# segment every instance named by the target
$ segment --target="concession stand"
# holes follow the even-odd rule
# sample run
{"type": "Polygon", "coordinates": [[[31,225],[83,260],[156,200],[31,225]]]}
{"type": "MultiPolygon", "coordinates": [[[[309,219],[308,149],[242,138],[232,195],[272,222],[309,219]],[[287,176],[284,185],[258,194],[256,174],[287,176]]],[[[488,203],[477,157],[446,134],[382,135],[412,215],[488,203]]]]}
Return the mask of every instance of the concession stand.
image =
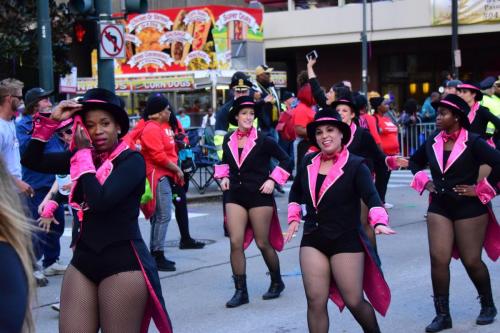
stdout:
{"type": "MultiPolygon", "coordinates": [[[[243,71],[253,78],[255,67],[265,62],[263,43],[263,13],[262,9],[228,6],[209,5],[203,6],[153,10],[143,14],[130,15],[125,19],[117,19],[117,23],[121,23],[125,25],[126,58],[115,60],[115,72],[116,92],[126,100],[128,112],[135,115],[151,92],[161,92],[166,94],[175,109],[185,108],[191,116],[193,126],[198,126],[205,111],[208,107],[216,108],[225,101],[231,76],[236,71],[243,71]]],[[[97,86],[97,51],[92,54],[92,78],[78,78],[77,94],[81,94],[87,90],[97,86]]],[[[286,72],[274,71],[271,77],[278,88],[286,86],[286,72]]]]}

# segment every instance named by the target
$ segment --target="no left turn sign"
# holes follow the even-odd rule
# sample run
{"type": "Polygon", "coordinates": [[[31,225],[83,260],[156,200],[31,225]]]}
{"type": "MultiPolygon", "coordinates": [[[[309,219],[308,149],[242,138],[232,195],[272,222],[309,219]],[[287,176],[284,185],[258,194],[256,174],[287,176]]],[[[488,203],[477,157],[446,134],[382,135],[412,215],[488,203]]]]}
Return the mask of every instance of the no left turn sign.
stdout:
{"type": "Polygon", "coordinates": [[[104,23],[100,23],[99,54],[101,59],[125,58],[124,26],[122,25],[106,22],[104,23]]]}

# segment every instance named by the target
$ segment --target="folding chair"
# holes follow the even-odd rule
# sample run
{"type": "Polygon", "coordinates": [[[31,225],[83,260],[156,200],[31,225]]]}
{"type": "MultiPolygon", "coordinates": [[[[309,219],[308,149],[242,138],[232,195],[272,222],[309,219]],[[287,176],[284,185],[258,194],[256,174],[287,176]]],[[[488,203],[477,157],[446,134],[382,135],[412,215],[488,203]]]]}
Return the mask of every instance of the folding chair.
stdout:
{"type": "Polygon", "coordinates": [[[191,150],[192,150],[194,159],[195,169],[190,175],[190,181],[197,189],[200,194],[203,194],[210,185],[214,182],[220,187],[219,181],[214,178],[214,166],[218,161],[217,154],[215,146],[202,144],[201,141],[201,136],[198,129],[194,129],[187,131],[190,143],[192,146],[191,150]]]}

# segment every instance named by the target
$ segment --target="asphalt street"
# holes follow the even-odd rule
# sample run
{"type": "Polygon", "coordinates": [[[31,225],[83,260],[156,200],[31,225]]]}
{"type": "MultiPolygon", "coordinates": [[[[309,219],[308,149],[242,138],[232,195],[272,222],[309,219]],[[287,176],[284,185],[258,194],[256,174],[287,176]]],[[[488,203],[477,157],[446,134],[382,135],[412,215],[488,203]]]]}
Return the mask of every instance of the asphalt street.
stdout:
{"type": "MultiPolygon", "coordinates": [[[[163,292],[175,333],[223,333],[227,332],[250,333],[274,333],[307,332],[306,303],[300,272],[298,257],[300,233],[279,255],[286,288],[281,297],[275,300],[263,301],[261,295],[268,289],[269,281],[262,256],[254,244],[246,251],[248,283],[250,303],[235,309],[225,309],[225,302],[232,296],[233,288],[229,258],[229,240],[223,236],[222,221],[222,207],[219,200],[189,203],[190,226],[193,237],[207,241],[207,246],[201,250],[181,250],[176,246],[180,235],[175,221],[171,222],[168,232],[169,247],[166,252],[168,258],[177,262],[177,272],[160,273],[163,292]]],[[[382,332],[423,332],[434,316],[425,220],[426,196],[421,197],[409,187],[409,175],[403,171],[392,177],[387,199],[395,207],[389,211],[391,224],[398,234],[391,236],[378,236],[379,251],[383,264],[383,270],[392,292],[392,301],[386,317],[378,316],[382,332]]],[[[480,309],[475,290],[460,262],[455,260],[451,263],[451,289],[450,304],[454,328],[443,332],[463,332],[500,333],[500,324],[498,320],[487,326],[477,326],[474,321],[480,309]]],[[[35,313],[37,333],[49,333],[58,332],[58,313],[51,309],[51,304],[58,302],[62,276],[49,277],[50,283],[47,287],[39,288],[35,313]]],[[[329,305],[330,323],[330,332],[362,332],[347,309],[341,313],[331,301],[329,305]]],[[[491,262],[484,254],[485,261],[490,271],[495,301],[500,306],[500,264],[491,262]]],[[[282,228],[286,229],[287,194],[276,197],[282,228]]],[[[67,224],[67,231],[62,239],[62,260],[67,264],[71,258],[69,224],[67,224]]],[[[149,239],[149,222],[142,219],[140,225],[144,238],[149,239]]],[[[494,210],[500,215],[500,198],[493,201],[494,210]]],[[[150,332],[158,332],[152,323],[150,332]]]]}

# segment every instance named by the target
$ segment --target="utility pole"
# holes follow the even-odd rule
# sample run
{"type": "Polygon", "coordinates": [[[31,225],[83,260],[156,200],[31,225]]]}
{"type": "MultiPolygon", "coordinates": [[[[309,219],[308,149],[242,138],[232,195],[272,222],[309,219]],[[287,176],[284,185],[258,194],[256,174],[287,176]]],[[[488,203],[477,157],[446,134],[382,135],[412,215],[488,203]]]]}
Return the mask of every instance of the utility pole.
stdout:
{"type": "Polygon", "coordinates": [[[38,37],[37,35],[38,45],[39,81],[39,85],[46,90],[50,91],[54,90],[53,68],[52,49],[51,22],[49,12],[49,2],[46,0],[37,0],[37,23],[38,37]]]}
{"type": "MultiPolygon", "coordinates": [[[[113,59],[102,59],[98,58],[98,87],[106,89],[115,93],[114,61],[113,59]]],[[[94,2],[96,11],[98,18],[98,26],[102,23],[111,19],[112,9],[112,5],[111,0],[99,0],[94,2]]],[[[98,41],[100,44],[100,36],[98,41]]]]}
{"type": "Polygon", "coordinates": [[[452,55],[452,72],[454,80],[459,78],[459,68],[461,65],[461,57],[459,48],[458,43],[458,7],[457,0],[452,0],[452,11],[451,15],[452,27],[452,41],[451,46],[452,52],[451,57],[452,55]]]}
{"type": "Polygon", "coordinates": [[[361,90],[366,97],[368,88],[367,85],[368,78],[367,49],[367,45],[366,22],[366,7],[367,1],[363,0],[363,29],[361,33],[362,51],[362,83],[361,90]]]}

